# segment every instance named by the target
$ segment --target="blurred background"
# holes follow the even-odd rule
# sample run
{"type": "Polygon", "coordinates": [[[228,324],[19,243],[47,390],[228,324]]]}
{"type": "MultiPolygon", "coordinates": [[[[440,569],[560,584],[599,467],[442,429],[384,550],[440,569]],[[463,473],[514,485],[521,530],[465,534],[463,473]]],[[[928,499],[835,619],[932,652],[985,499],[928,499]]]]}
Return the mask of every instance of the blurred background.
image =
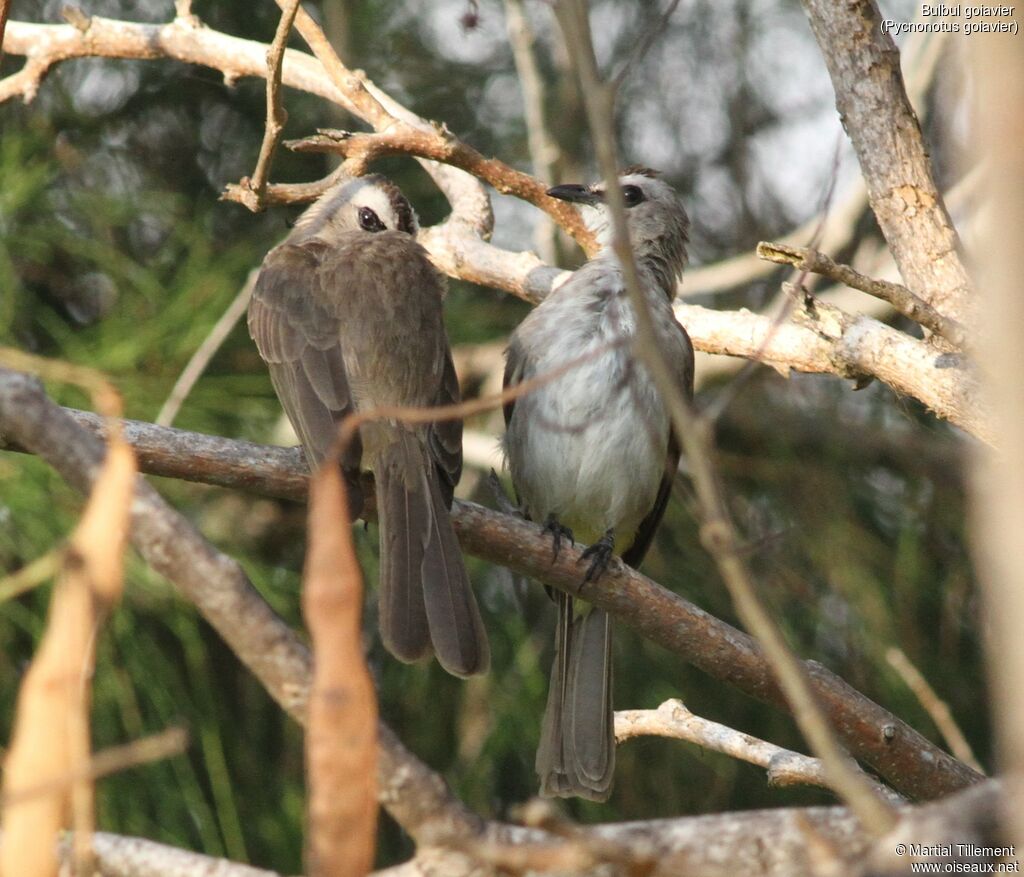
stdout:
{"type": "MultiPolygon", "coordinates": [[[[268,250],[283,237],[298,208],[256,214],[217,199],[224,185],[252,172],[263,132],[264,84],[248,79],[228,88],[217,73],[185,64],[85,59],[58,65],[32,105],[0,104],[0,342],[97,367],[117,382],[131,418],[154,421],[182,369],[268,250]]],[[[901,648],[945,699],[984,764],[991,754],[973,574],[964,543],[964,436],[876,383],[858,392],[837,378],[777,374],[763,367],[755,372],[717,422],[721,469],[762,593],[799,653],[822,662],[935,741],[936,728],[884,655],[901,648]]],[[[856,197],[857,165],[843,137],[828,77],[797,0],[683,0],[648,52],[627,68],[617,115],[623,157],[659,168],[681,192],[693,221],[690,276],[682,292],[705,306],[773,310],[783,273],[754,270],[727,282],[708,268],[816,217],[831,187],[833,214],[856,197]]],[[[124,600],[103,633],[95,683],[94,742],[98,749],[179,723],[193,734],[187,754],[99,783],[99,826],[290,872],[301,870],[303,795],[302,736],[200,618],[166,583],[133,557],[124,600]]],[[[473,146],[554,183],[590,180],[595,173],[582,109],[549,5],[539,0],[326,0],[313,5],[342,57],[420,115],[442,121],[473,146]],[[532,58],[544,88],[523,95],[522,68],[532,58]],[[547,135],[530,137],[526,120],[531,105],[549,120],[547,135]]],[[[468,560],[492,639],[493,670],[486,678],[460,683],[435,666],[402,667],[370,642],[383,715],[409,747],[448,778],[457,793],[481,813],[500,816],[536,792],[533,760],[545,698],[554,617],[542,588],[474,559],[468,560]]],[[[643,738],[621,747],[615,793],[608,805],[567,804],[581,821],[607,821],[829,801],[826,792],[767,789],[763,771],[682,743],[643,738]]],[[[157,479],[157,488],[223,550],[237,558],[275,609],[299,628],[299,582],[304,546],[304,507],[216,488],[157,479]]],[[[804,749],[791,720],[698,673],[620,626],[617,634],[616,705],[651,709],[667,697],[681,697],[695,713],[791,748],[804,749]]],[[[243,323],[234,328],[177,414],[174,426],[262,442],[282,441],[279,403],[243,323]]],[[[58,545],[78,517],[82,500],[37,459],[0,453],[0,576],[58,545]]],[[[507,295],[452,280],[446,314],[466,396],[493,389],[504,341],[528,307],[507,295]]],[[[736,623],[727,595],[697,537],[688,487],[683,479],[643,571],[722,619],[736,623]]],[[[957,183],[956,157],[965,134],[955,45],[916,46],[917,104],[943,189],[957,183]]],[[[18,681],[43,626],[47,586],[0,604],[0,738],[7,739],[18,681]]],[[[592,0],[597,58],[608,75],[621,70],[666,4],[592,0]]],[[[496,195],[496,243],[575,266],[582,257],[529,205],[496,195]]],[[[274,3],[196,0],[194,10],[211,28],[269,42],[279,17],[274,3]]],[[[859,208],[830,255],[880,275],[888,273],[871,216],[859,208]]],[[[447,205],[414,161],[389,158],[376,168],[400,182],[426,225],[444,217],[447,205]]],[[[287,138],[356,123],[312,96],[286,91],[287,138]]],[[[149,23],[174,17],[170,0],[89,0],[86,13],[149,23]]],[[[326,158],[280,151],[272,174],[276,181],[313,181],[331,169],[326,158]]],[[[735,376],[736,362],[700,362],[698,405],[712,404],[735,376]]],[[[501,428],[498,414],[470,422],[474,459],[485,466],[501,428]]],[[[11,19],[59,22],[62,1],[14,0],[11,19]]],[[[412,847],[385,817],[380,864],[399,861],[412,847]]],[[[461,495],[493,505],[479,467],[464,474],[461,495]]],[[[356,536],[369,583],[375,580],[376,530],[356,536]]],[[[885,16],[907,21],[914,2],[882,2],[885,16]]],[[[61,403],[87,408],[82,394],[53,386],[61,403]]],[[[14,73],[24,59],[5,56],[0,75],[14,73]]],[[[366,630],[376,628],[371,594],[366,630]]]]}

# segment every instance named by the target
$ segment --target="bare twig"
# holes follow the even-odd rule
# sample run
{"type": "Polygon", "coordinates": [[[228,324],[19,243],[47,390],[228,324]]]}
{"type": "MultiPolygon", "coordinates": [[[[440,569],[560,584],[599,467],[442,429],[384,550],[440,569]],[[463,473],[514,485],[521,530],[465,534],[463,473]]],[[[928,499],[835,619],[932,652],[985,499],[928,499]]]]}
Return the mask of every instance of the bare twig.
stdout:
{"type": "MultiPolygon", "coordinates": [[[[97,874],[103,877],[185,877],[284,877],[279,873],[201,854],[141,838],[98,832],[93,837],[97,874]]],[[[73,836],[65,839],[61,846],[62,858],[67,861],[67,853],[74,840],[73,836]]]]}
{"type": "Polygon", "coordinates": [[[825,277],[866,293],[889,303],[900,313],[924,327],[940,335],[962,350],[967,344],[967,329],[957,321],[943,315],[905,286],[887,281],[870,278],[843,264],[837,263],[816,249],[769,242],[760,242],[757,247],[758,258],[778,264],[787,264],[825,277]]]}
{"type": "Polygon", "coordinates": [[[940,699],[926,679],[901,649],[893,647],[886,651],[886,660],[900,676],[909,689],[913,692],[940,732],[954,755],[980,773],[985,772],[952,715],[947,703],[940,699]]]}
{"type": "Polygon", "coordinates": [[[288,116],[282,104],[280,93],[284,52],[299,5],[299,0],[285,0],[273,41],[267,52],[266,101],[266,123],[264,135],[253,176],[242,179],[239,184],[247,207],[254,212],[262,211],[266,205],[266,190],[275,152],[288,116]]]}
{"type": "Polygon", "coordinates": [[[617,93],[625,79],[631,70],[642,61],[658,37],[663,35],[674,12],[680,0],[671,0],[664,12],[659,15],[653,25],[649,27],[615,74],[610,77],[610,81],[613,92],[617,93]]]}
{"type": "MultiPolygon", "coordinates": [[[[615,712],[615,732],[618,743],[640,736],[662,736],[694,743],[704,749],[721,753],[764,768],[770,786],[812,785],[830,789],[821,761],[762,740],[694,714],[679,699],[671,699],[652,710],[623,710],[615,712]]],[[[877,791],[895,804],[903,803],[904,799],[886,787],[876,783],[877,791]]]]}
{"type": "Polygon", "coordinates": [[[697,420],[681,393],[660,348],[654,322],[640,285],[626,224],[624,203],[618,181],[618,165],[612,120],[614,93],[600,80],[593,51],[586,5],[580,0],[563,0],[556,9],[569,49],[573,54],[606,193],[612,224],[612,244],[620,262],[637,323],[635,354],[647,367],[670,410],[674,428],[684,446],[701,507],[701,539],[716,562],[743,623],[763,647],[796,720],[814,752],[823,760],[830,785],[845,799],[872,835],[881,836],[894,822],[892,807],[876,794],[836,739],[802,665],[791,653],[777,625],[761,604],[737,547],[737,538],[711,459],[711,446],[706,425],[697,420]]]}
{"type": "Polygon", "coordinates": [[[320,128],[317,135],[285,143],[289,148],[299,152],[331,152],[345,157],[347,170],[354,175],[364,174],[371,163],[379,158],[396,154],[417,156],[446,164],[466,171],[487,183],[503,194],[512,195],[540,208],[560,224],[588,251],[592,252],[595,246],[593,236],[584,226],[577,210],[565,202],[546,196],[547,185],[528,174],[518,171],[495,158],[486,158],[471,146],[455,137],[444,126],[435,126],[431,132],[395,121],[387,130],[373,133],[358,133],[320,128]]]}
{"type": "Polygon", "coordinates": [[[3,806],[19,804],[36,796],[65,788],[72,783],[84,780],[94,781],[135,767],[172,757],[183,752],[188,744],[188,734],[183,728],[170,728],[164,731],[118,746],[108,748],[94,754],[89,761],[63,776],[20,789],[12,794],[4,794],[3,806]]]}
{"type": "Polygon", "coordinates": [[[245,314],[258,272],[253,270],[240,290],[191,357],[176,381],[167,399],[161,408],[154,422],[161,426],[170,426],[173,422],[190,392],[228,336],[245,314]]]}
{"type": "MultiPolygon", "coordinates": [[[[266,609],[233,561],[215,553],[145,485],[137,485],[135,542],[154,565],[193,598],[242,659],[294,717],[303,718],[307,682],[297,682],[308,669],[308,654],[284,625],[266,609]]],[[[758,699],[785,708],[785,704],[763,655],[751,638],[634,571],[616,563],[600,580],[589,584],[588,599],[650,639],[711,675],[758,699]]],[[[911,797],[938,797],[982,779],[977,774],[928,741],[890,713],[863,697],[819,664],[806,664],[816,691],[847,746],[895,788],[911,797]]],[[[298,449],[270,448],[126,421],[124,435],[137,444],[143,471],[235,486],[301,501],[309,475],[298,449]]],[[[0,435],[6,436],[6,447],[38,452],[76,487],[83,488],[101,450],[102,418],[57,407],[25,376],[0,372],[0,435]]],[[[549,543],[532,523],[456,500],[452,515],[462,547],[472,554],[573,594],[578,587],[581,548],[566,548],[553,563],[549,543]]],[[[415,804],[444,811],[443,801],[407,799],[389,787],[384,793],[390,809],[405,826],[425,818],[415,804]]],[[[394,767],[402,762],[393,748],[400,745],[382,728],[382,760],[394,767]]],[[[416,770],[404,766],[403,771],[416,782],[416,770]]]]}
{"type": "Polygon", "coordinates": [[[23,593],[36,587],[53,577],[63,564],[64,548],[60,547],[51,550],[18,570],[0,579],[0,603],[18,596],[23,593]]]}
{"type": "MultiPolygon", "coordinates": [[[[547,101],[546,86],[535,55],[535,36],[528,20],[522,0],[505,0],[506,21],[510,44],[523,98],[524,119],[527,133],[527,143],[533,175],[541,180],[554,181],[560,153],[559,147],[548,128],[545,111],[547,101]]],[[[557,228],[548,218],[538,217],[534,238],[535,249],[543,260],[551,264],[557,263],[557,228]]]]}

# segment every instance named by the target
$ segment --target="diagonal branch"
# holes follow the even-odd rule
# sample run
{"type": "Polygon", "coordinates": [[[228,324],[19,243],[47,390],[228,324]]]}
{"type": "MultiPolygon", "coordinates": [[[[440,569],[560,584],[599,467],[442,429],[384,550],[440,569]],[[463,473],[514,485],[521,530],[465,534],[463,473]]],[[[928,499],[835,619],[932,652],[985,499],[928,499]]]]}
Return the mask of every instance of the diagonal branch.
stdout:
{"type": "MultiPolygon", "coordinates": [[[[785,704],[762,653],[751,638],[633,570],[618,563],[597,582],[588,584],[588,599],[651,640],[712,676],[763,702],[785,709],[785,704]]],[[[939,749],[899,719],[858,692],[815,661],[805,663],[817,695],[846,746],[899,792],[914,798],[935,798],[979,781],[980,775],[939,749]]],[[[142,471],[254,491],[266,495],[302,501],[309,475],[298,449],[271,448],[126,420],[123,434],[135,446],[142,471]]],[[[565,548],[553,564],[549,541],[529,522],[467,502],[455,501],[453,517],[462,548],[472,554],[573,594],[579,585],[580,548],[565,548]]],[[[94,449],[103,428],[101,419],[89,413],[60,408],[47,401],[38,386],[28,395],[25,377],[8,372],[0,382],[0,447],[24,451],[29,445],[76,485],[83,455],[71,447],[91,432],[94,449]],[[13,421],[31,421],[15,430],[13,421]]],[[[256,673],[293,715],[302,716],[306,689],[299,691],[300,701],[283,695],[295,687],[283,684],[281,666],[295,674],[307,667],[308,655],[284,627],[285,652],[273,640],[248,645],[244,663],[261,666],[264,651],[271,663],[269,670],[256,673]]],[[[238,585],[234,562],[220,555],[222,567],[210,566],[205,559],[211,549],[203,548],[196,557],[202,563],[192,587],[202,587],[201,575],[230,571],[232,592],[250,585],[238,585]]],[[[267,623],[280,632],[281,622],[272,615],[267,623]]],[[[191,540],[200,538],[188,524],[191,540]]]]}

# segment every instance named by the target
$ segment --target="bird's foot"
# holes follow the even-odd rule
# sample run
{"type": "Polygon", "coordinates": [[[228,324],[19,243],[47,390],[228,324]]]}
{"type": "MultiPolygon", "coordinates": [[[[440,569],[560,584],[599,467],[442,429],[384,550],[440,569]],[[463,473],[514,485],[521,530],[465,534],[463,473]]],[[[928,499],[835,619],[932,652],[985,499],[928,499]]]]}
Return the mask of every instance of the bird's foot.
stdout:
{"type": "Polygon", "coordinates": [[[583,551],[580,561],[589,559],[591,562],[580,588],[593,581],[597,581],[608,567],[614,555],[614,531],[610,528],[599,540],[583,551]]]}
{"type": "Polygon", "coordinates": [[[553,552],[552,563],[556,561],[561,550],[563,539],[568,539],[571,545],[575,546],[574,536],[572,530],[560,524],[555,515],[551,513],[548,517],[542,529],[542,533],[546,534],[548,533],[552,534],[553,544],[553,552]]]}

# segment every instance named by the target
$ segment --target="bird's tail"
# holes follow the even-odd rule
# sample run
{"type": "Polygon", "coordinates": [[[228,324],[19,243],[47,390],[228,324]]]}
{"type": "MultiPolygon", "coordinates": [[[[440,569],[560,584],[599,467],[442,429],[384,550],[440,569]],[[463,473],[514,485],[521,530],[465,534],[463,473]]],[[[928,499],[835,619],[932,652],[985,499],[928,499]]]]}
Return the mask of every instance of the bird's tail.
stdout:
{"type": "Polygon", "coordinates": [[[541,781],[540,794],[547,797],[581,797],[600,802],[606,801],[610,795],[614,770],[615,748],[612,702],[612,636],[611,617],[593,606],[586,614],[575,616],[571,597],[561,592],[555,593],[559,614],[552,674],[536,760],[536,769],[541,781]]]}
{"type": "Polygon", "coordinates": [[[387,442],[374,460],[380,537],[380,630],[386,648],[402,661],[414,662],[434,652],[445,670],[462,677],[485,672],[489,664],[489,647],[485,630],[433,464],[420,439],[410,431],[400,430],[393,441],[387,442]]]}

